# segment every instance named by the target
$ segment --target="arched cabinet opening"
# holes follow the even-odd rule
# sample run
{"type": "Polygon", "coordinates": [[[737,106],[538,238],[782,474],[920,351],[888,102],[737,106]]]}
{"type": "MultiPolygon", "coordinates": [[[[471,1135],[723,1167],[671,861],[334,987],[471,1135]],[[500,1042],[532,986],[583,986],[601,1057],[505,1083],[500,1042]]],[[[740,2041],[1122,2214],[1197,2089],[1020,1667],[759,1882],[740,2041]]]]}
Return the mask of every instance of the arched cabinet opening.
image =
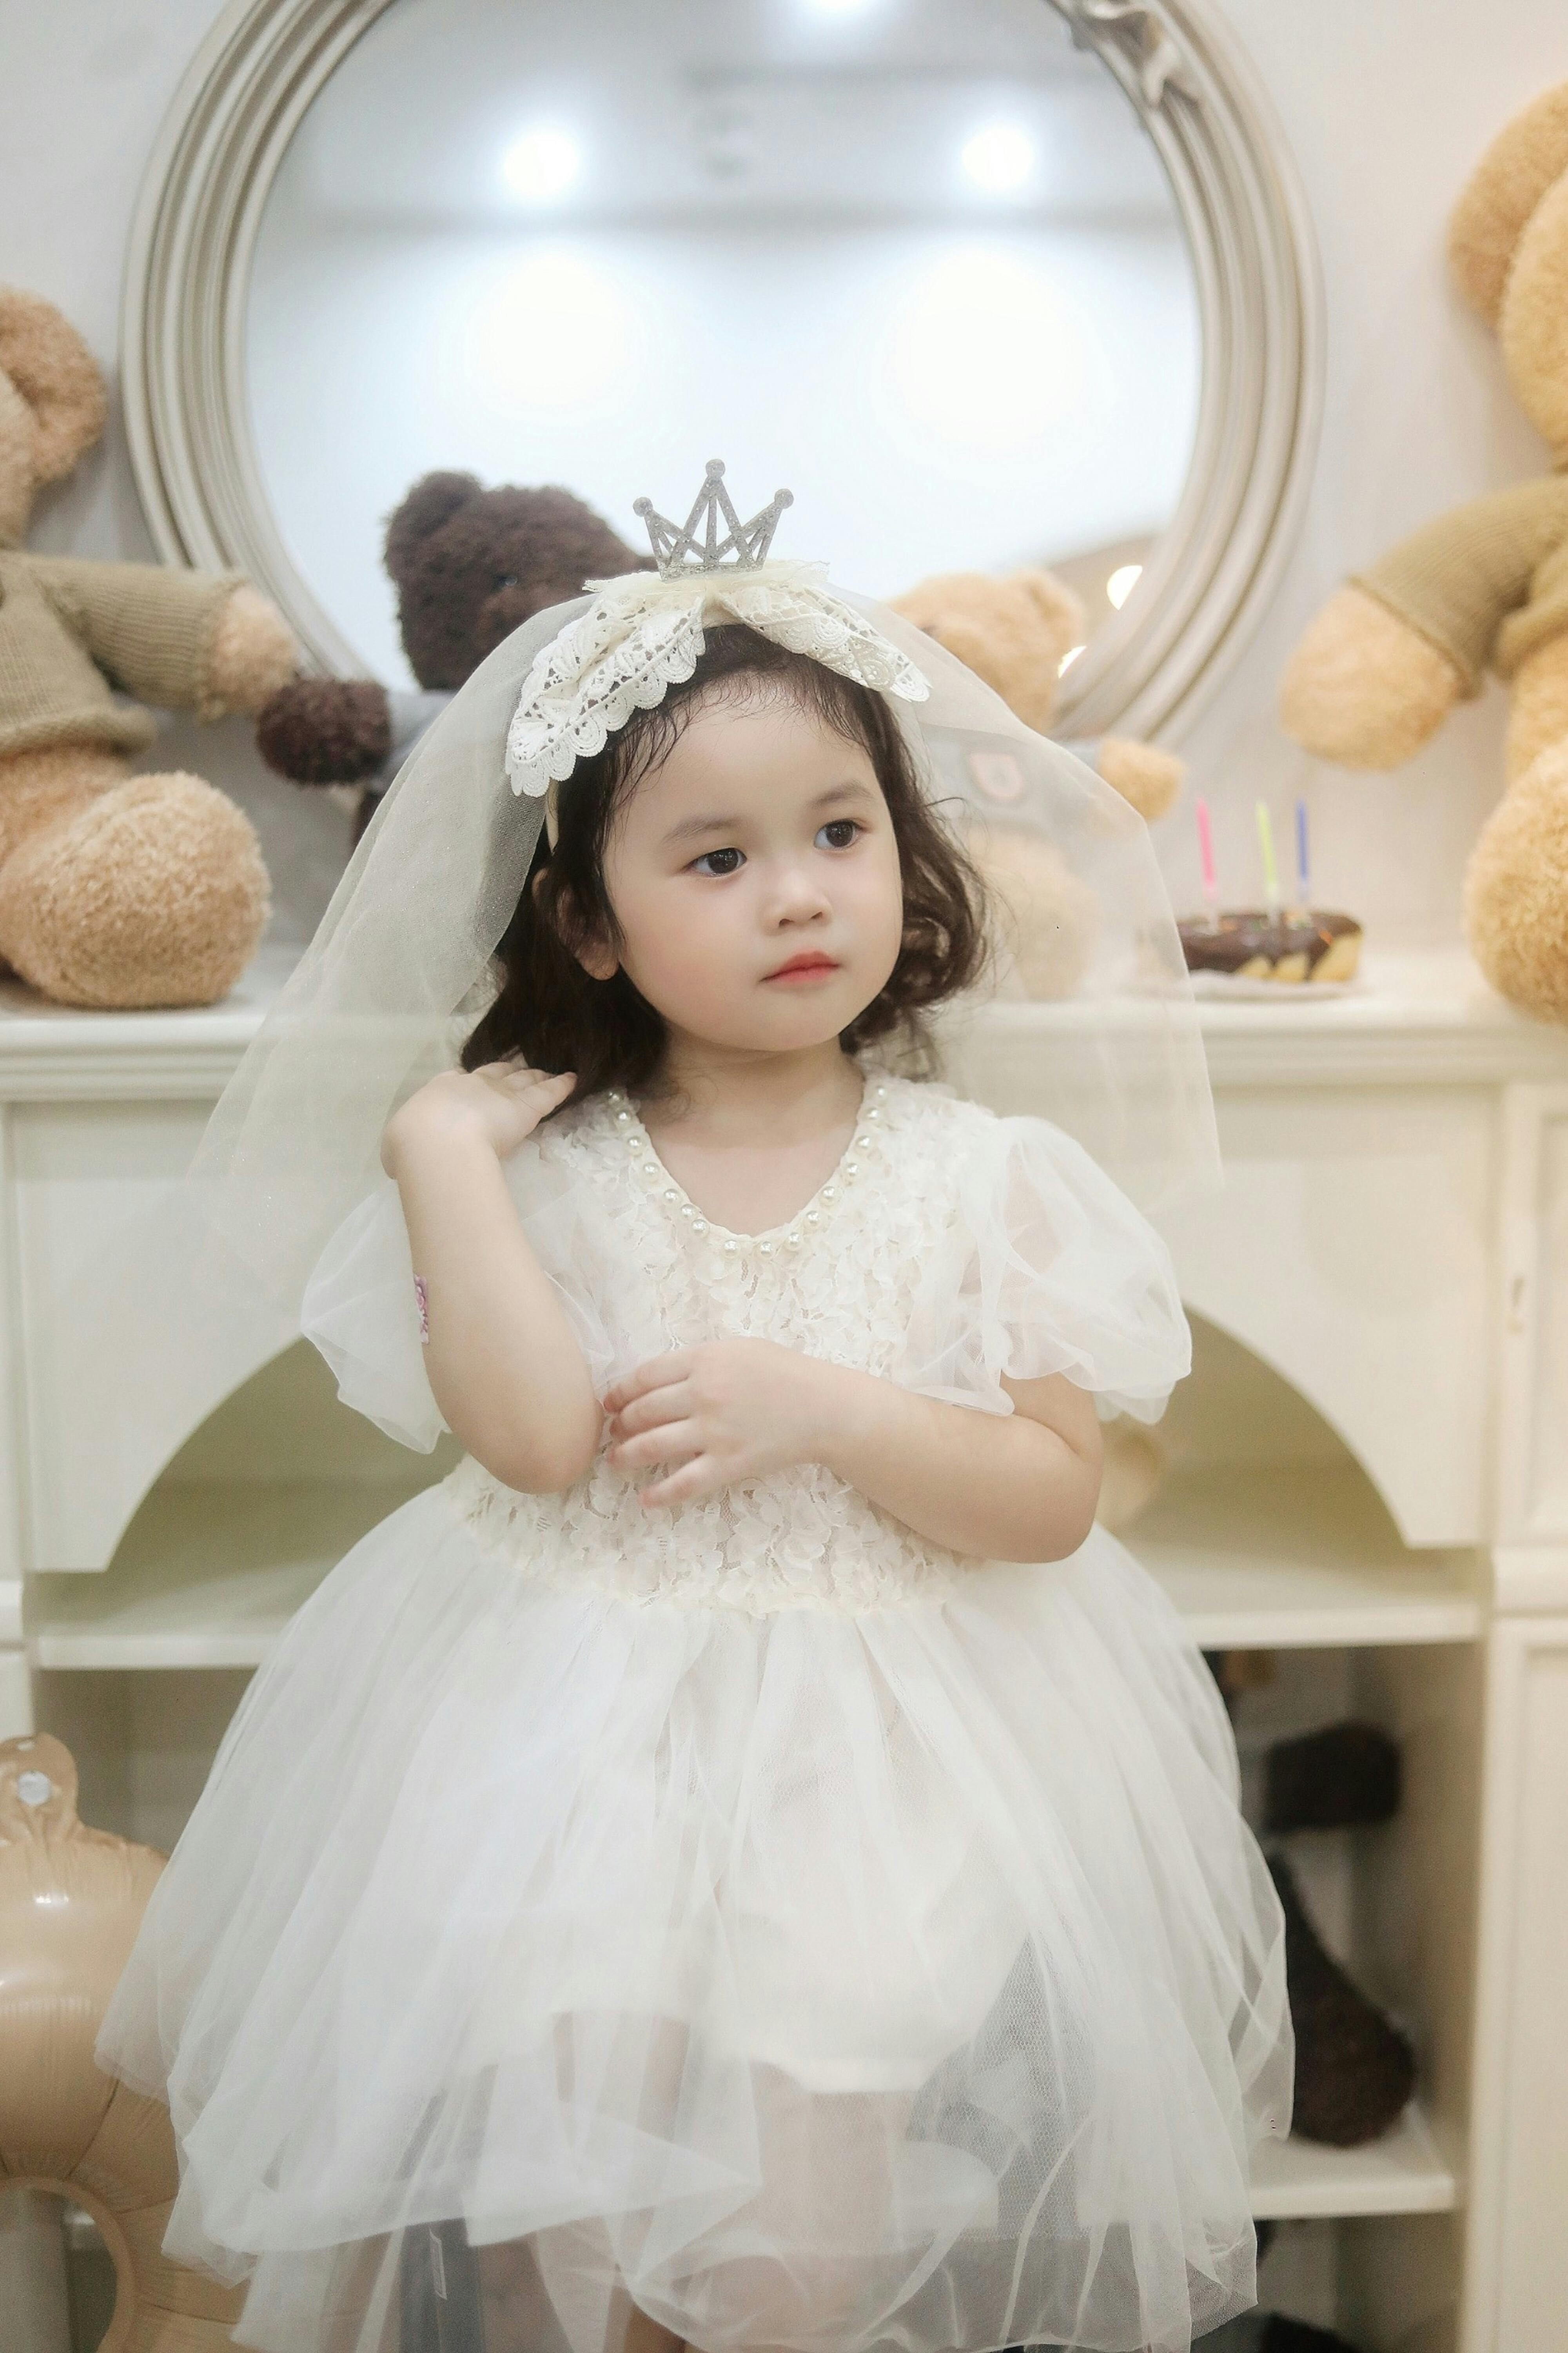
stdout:
{"type": "Polygon", "coordinates": [[[65,1740],[79,1762],[84,1820],[167,1851],[183,1829],[249,1676],[268,1654],[283,1625],[364,1533],[455,1465],[459,1450],[447,1438],[426,1457],[399,1445],[338,1401],[331,1376],[315,1349],[301,1338],[260,1367],[212,1410],[172,1456],[147,1490],[103,1571],[38,1575],[28,1581],[25,1627],[37,1725],[65,1740]]]}
{"type": "MultiPolygon", "coordinates": [[[[1478,1550],[1410,1548],[1367,1469],[1321,1412],[1284,1376],[1215,1322],[1193,1314],[1194,1366],[1152,1436],[1162,1460],[1152,1494],[1120,1534],[1173,1599],[1226,1686],[1240,1759],[1242,1804],[1272,1862],[1283,1867],[1319,1945],[1411,2048],[1415,2094],[1403,2111],[1363,2144],[1335,2148],[1300,2135],[1260,2154],[1254,2184],[1254,2211],[1279,2226],[1259,2274],[1262,2302],[1378,2349],[1415,2342],[1409,2326],[1419,2316],[1434,2353],[1453,2348],[1470,2094],[1471,1997],[1478,1899],[1487,1568],[1478,1550]],[[1383,1818],[1307,1828],[1280,1820],[1279,1760],[1300,1739],[1331,1739],[1345,1726],[1383,1745],[1394,1768],[1383,1818]],[[1409,2310],[1411,2267],[1424,2283],[1421,2314],[1409,2310]]],[[[1306,1777],[1319,1795],[1334,1768],[1320,1748],[1306,1777]]],[[[1308,2061],[1309,2073],[1341,2063],[1320,2050],[1308,2061]]]]}
{"type": "Polygon", "coordinates": [[[1119,1521],[1122,1539],[1166,1587],[1205,1647],[1290,1647],[1472,1639],[1481,1629],[1486,1584],[1483,1558],[1472,1548],[1416,1549],[1407,1546],[1373,1478],[1339,1433],[1282,1374],[1215,1322],[1193,1314],[1194,1367],[1152,1434],[1153,1456],[1138,1483],[1152,1486],[1148,1502],[1119,1521]]]}

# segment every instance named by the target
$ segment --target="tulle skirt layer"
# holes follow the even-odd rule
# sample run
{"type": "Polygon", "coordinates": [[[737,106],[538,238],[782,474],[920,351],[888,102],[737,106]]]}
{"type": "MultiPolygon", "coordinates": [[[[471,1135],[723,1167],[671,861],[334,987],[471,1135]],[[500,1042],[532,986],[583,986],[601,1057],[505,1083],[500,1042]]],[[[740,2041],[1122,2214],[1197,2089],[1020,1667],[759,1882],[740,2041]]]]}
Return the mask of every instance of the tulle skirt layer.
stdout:
{"type": "Polygon", "coordinates": [[[170,2103],[183,2165],[166,2252],[249,2287],[237,2341],[282,2353],[424,2353],[409,2320],[410,2257],[455,2218],[479,2255],[487,2353],[618,2353],[631,2302],[705,2353],[974,2353],[1021,2343],[1173,2353],[1254,2301],[1248,2152],[1289,2123],[1292,2059],[1279,1902],[1238,1810],[1235,1746],[1214,1684],[1163,1595],[1100,1531],[1067,1564],[978,1566],[960,1595],[865,1612],[674,1608],[531,1580],[526,1565],[478,1548],[437,1488],[395,1513],[334,1569],[247,1691],[195,1814],[157,1888],[98,2044],[104,2064],[170,2103]]]}

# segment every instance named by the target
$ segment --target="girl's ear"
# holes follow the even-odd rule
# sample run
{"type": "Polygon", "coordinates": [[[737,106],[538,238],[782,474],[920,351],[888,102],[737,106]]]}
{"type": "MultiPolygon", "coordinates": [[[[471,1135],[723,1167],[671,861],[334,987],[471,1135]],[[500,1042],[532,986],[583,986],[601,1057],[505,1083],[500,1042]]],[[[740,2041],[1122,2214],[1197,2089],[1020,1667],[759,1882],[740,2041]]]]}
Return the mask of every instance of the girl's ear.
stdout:
{"type": "Polygon", "coordinates": [[[592,978],[602,981],[610,980],[619,967],[618,959],[611,949],[600,943],[589,941],[573,950],[576,959],[592,978]]]}
{"type": "MultiPolygon", "coordinates": [[[[608,944],[588,932],[579,923],[573,921],[570,931],[561,929],[563,943],[590,977],[602,981],[609,979],[618,968],[618,959],[608,944]]],[[[563,891],[560,913],[569,918],[574,916],[575,909],[569,892],[563,891]]],[[[545,869],[535,875],[531,886],[537,902],[545,876],[545,869]]]]}

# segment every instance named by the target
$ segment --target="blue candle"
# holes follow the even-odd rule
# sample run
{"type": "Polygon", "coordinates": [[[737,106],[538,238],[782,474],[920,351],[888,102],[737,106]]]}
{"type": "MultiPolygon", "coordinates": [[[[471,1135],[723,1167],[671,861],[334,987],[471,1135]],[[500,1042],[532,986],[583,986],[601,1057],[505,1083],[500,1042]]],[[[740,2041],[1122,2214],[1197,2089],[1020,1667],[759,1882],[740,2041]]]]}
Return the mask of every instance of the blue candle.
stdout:
{"type": "Polygon", "coordinates": [[[1310,871],[1308,822],[1306,806],[1303,798],[1298,797],[1296,803],[1296,837],[1298,902],[1300,910],[1304,915],[1310,911],[1310,871]]]}

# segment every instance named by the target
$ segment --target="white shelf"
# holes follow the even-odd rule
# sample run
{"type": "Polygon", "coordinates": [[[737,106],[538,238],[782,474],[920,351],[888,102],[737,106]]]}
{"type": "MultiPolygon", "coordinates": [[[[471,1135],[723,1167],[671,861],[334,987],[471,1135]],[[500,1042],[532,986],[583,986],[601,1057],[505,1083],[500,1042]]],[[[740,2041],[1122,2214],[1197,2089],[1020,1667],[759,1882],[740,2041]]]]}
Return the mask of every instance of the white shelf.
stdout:
{"type": "MultiPolygon", "coordinates": [[[[1204,1648],[1280,1648],[1468,1641],[1480,1635],[1484,1607],[1474,1555],[1415,1555],[1404,1550],[1359,1474],[1316,1467],[1227,1477],[1223,1489],[1174,1480],[1129,1535],[1130,1548],[1165,1586],[1204,1648]]],[[[28,1651],[38,1669],[248,1668],[261,1663],[287,1620],[356,1540],[417,1489],[341,1482],[165,1485],[149,1496],[107,1572],[39,1575],[27,1582],[28,1651]]]]}
{"type": "Polygon", "coordinates": [[[1404,1546],[1371,1486],[1353,1466],[1295,1464],[1275,1468],[1215,1471],[1201,1478],[1173,1476],[1122,1540],[1167,1590],[1204,1648],[1303,1648],[1454,1642],[1479,1640],[1486,1621],[1486,1569],[1481,1556],[1468,1550],[1414,1552],[1404,1546]]]}
{"type": "Polygon", "coordinates": [[[415,1491],[379,1484],[342,1482],[170,1485],[153,1492],[136,1516],[110,1569],[100,1573],[50,1573],[28,1579],[26,1646],[38,1669],[254,1668],[264,1661],[285,1624],[354,1543],[415,1491]]]}
{"type": "MultiPolygon", "coordinates": [[[[1349,1084],[1399,1088],[1443,1083],[1495,1083],[1509,1078],[1560,1078],[1568,1065],[1568,1037],[1561,1026],[1530,1017],[1492,991],[1467,951],[1458,946],[1365,950],[1362,980],[1340,996],[1306,997],[1282,986],[1270,997],[1197,998],[1196,1015],[1215,1090],[1349,1084]]],[[[1052,1059],[1088,1028],[1111,1020],[1133,1027],[1147,1017],[1136,1001],[1123,1000],[1114,1012],[1074,999],[1055,1002],[1002,998],[976,1007],[961,1001],[938,1012],[938,1028],[962,1088],[1001,1110],[1051,1112],[1052,1059]]]]}
{"type": "Polygon", "coordinates": [[[1266,2144],[1255,2160],[1252,2208],[1257,2220],[1326,2219],[1444,2211],[1458,2204],[1458,2186],[1454,2169],[1445,2158],[1421,2110],[1413,2104],[1383,2138],[1356,2149],[1338,2149],[1294,2137],[1282,2144],[1266,2144]]]}
{"type": "MultiPolygon", "coordinates": [[[[1426,949],[1368,947],[1363,953],[1364,983],[1334,998],[1304,998],[1281,987],[1275,999],[1197,1000],[1197,1015],[1216,1088],[1331,1083],[1410,1085],[1499,1082],[1510,1078],[1561,1079],[1568,1067],[1568,1036],[1561,1026],[1529,1017],[1492,991],[1462,945],[1426,949]]],[[[96,1012],[50,1004],[8,976],[0,976],[0,1096],[52,1100],[216,1094],[275,1000],[300,952],[297,946],[265,945],[226,998],[211,1008],[96,1012]]],[[[940,1009],[937,1032],[984,1080],[977,1092],[1000,1108],[1026,1109],[1064,1039],[1111,1018],[1102,1005],[1004,1000],[940,1009]]],[[[1119,1018],[1139,1022],[1147,1016],[1134,1004],[1119,1018]]]]}

